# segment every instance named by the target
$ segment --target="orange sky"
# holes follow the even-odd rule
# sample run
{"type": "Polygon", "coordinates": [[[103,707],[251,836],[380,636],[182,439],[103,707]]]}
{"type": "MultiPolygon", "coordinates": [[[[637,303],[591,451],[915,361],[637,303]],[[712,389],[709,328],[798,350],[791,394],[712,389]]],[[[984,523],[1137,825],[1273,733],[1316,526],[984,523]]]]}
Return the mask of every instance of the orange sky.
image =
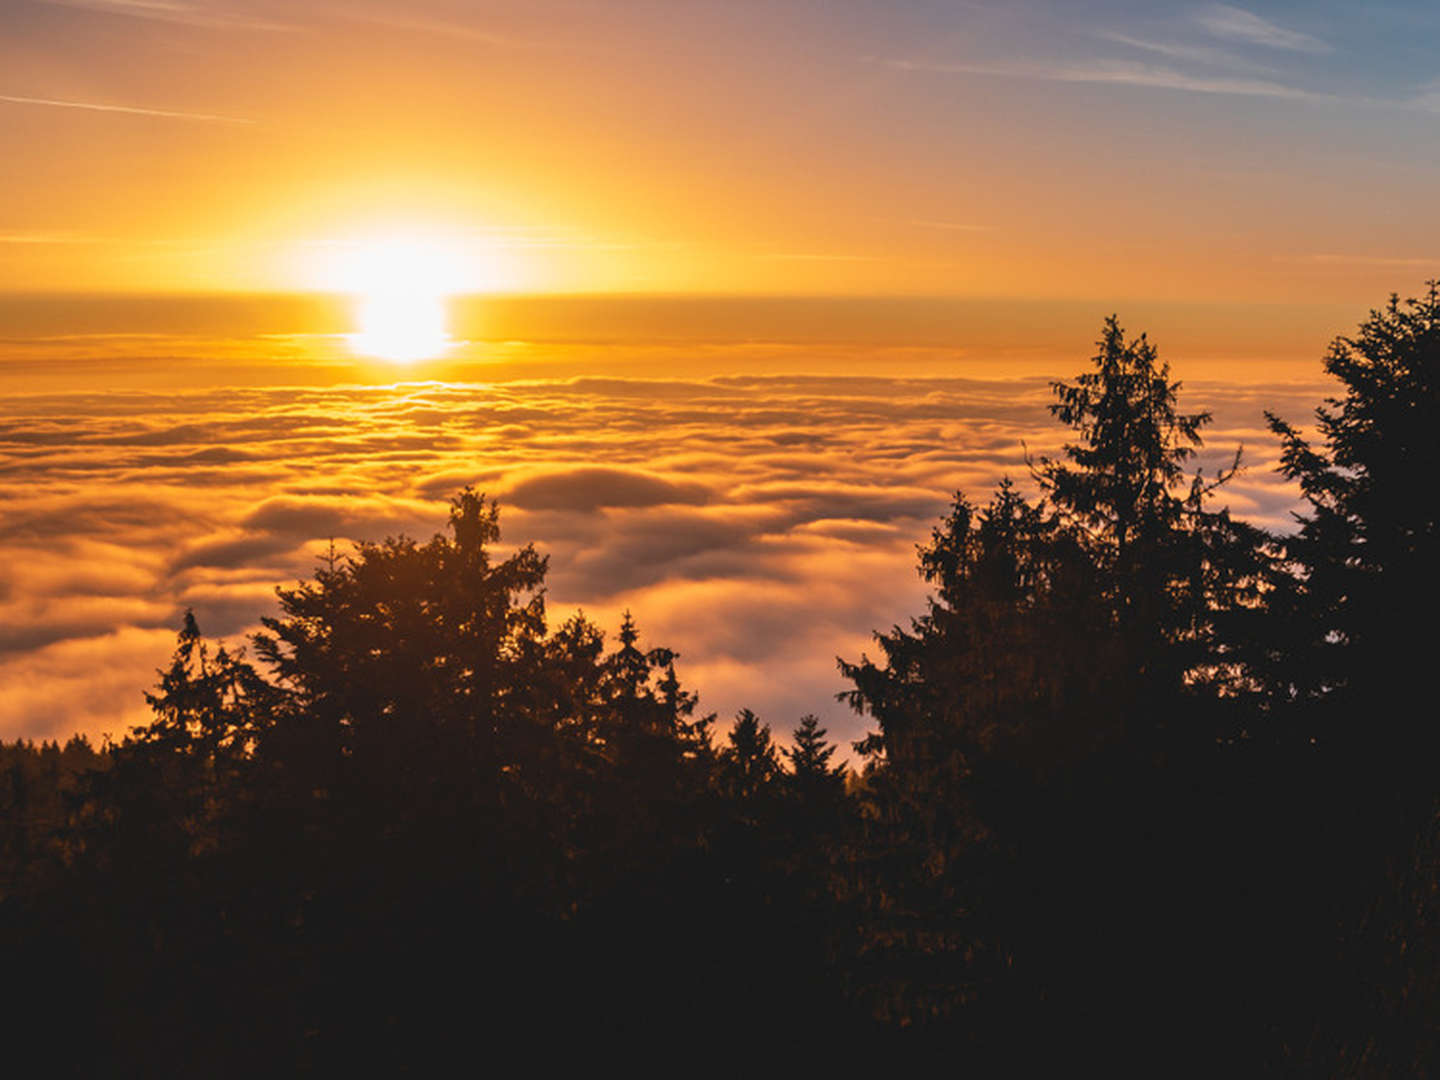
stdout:
{"type": "Polygon", "coordinates": [[[292,4],[248,0],[13,0],[0,22],[0,236],[0,290],[239,291],[343,288],[343,274],[324,272],[325,253],[384,229],[440,234],[474,258],[456,291],[551,292],[900,293],[1105,299],[1356,303],[1428,275],[1440,253],[1440,219],[1420,211],[1435,188],[1433,68],[1422,54],[1425,8],[1396,4],[1358,19],[1342,5],[1090,4],[846,3],[455,3],[435,0],[292,4]]]}

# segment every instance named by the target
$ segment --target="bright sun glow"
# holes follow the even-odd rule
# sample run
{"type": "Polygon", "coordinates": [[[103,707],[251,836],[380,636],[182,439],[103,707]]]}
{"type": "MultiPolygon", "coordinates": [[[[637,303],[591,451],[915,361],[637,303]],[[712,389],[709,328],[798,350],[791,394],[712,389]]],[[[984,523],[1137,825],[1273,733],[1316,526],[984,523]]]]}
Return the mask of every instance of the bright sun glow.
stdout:
{"type": "Polygon", "coordinates": [[[458,238],[438,231],[396,230],[311,245],[305,258],[304,277],[320,288],[353,294],[355,301],[356,332],[348,336],[352,350],[360,355],[404,363],[441,356],[456,344],[449,334],[449,298],[458,293],[496,287],[498,274],[492,253],[465,250],[458,238]]]}
{"type": "Polygon", "coordinates": [[[454,345],[447,328],[448,316],[445,297],[418,291],[395,290],[364,295],[359,298],[356,314],[359,331],[349,336],[351,346],[358,354],[402,363],[438,357],[454,345]]]}
{"type": "Polygon", "coordinates": [[[464,268],[458,254],[432,241],[395,235],[342,247],[344,287],[357,295],[357,331],[349,340],[356,353],[397,362],[410,362],[440,356],[454,344],[449,336],[447,297],[463,285],[464,268]]]}

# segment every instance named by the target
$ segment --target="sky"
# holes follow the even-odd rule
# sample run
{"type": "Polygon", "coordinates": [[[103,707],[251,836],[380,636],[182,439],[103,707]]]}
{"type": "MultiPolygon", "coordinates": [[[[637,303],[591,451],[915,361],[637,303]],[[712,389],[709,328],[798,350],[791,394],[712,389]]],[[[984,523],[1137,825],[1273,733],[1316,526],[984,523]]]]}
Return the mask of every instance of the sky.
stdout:
{"type": "Polygon", "coordinates": [[[1184,385],[1182,406],[1214,410],[1202,464],[1212,471],[1244,446],[1246,469],[1222,491],[1237,515],[1286,529],[1297,493],[1279,478],[1265,408],[1303,424],[1326,393],[1324,349],[1391,293],[1414,294],[1440,267],[1440,217],[1430,211],[1440,176],[1440,9],[1424,3],[1214,3],[709,0],[475,0],[8,0],[0,6],[0,667],[0,738],[119,734],[147,717],[143,696],[189,607],[207,633],[237,644],[274,608],[274,588],[310,573],[331,540],[433,535],[458,488],[471,483],[500,500],[506,543],[534,542],[551,557],[548,598],[553,621],[581,608],[612,630],[628,608],[649,642],[674,647],[705,712],[752,707],[782,732],[813,711],[844,741],[867,727],[837,702],[836,656],[855,660],[878,630],[924,610],[914,553],[958,489],[979,502],[1002,476],[1027,477],[1026,454],[1058,450],[1048,383],[1082,371],[1107,313],[1152,336],[1184,385]]]}
{"type": "Polygon", "coordinates": [[[333,255],[379,228],[441,232],[467,254],[455,291],[920,294],[1213,301],[1354,302],[1424,277],[1440,252],[1440,219],[1427,212],[1440,170],[1439,8],[1416,2],[1175,3],[918,0],[630,0],[626,2],[387,0],[10,0],[0,8],[0,291],[276,291],[343,287],[333,255]]]}

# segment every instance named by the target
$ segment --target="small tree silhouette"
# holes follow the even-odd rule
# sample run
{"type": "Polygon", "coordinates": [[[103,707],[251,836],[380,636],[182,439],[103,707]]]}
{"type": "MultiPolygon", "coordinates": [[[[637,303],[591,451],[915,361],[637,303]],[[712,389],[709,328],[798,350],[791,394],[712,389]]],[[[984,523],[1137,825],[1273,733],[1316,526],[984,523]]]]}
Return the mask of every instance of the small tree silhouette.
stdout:
{"type": "Polygon", "coordinates": [[[819,726],[819,718],[812,714],[806,714],[792,734],[793,747],[782,752],[790,766],[789,781],[796,795],[803,801],[823,799],[843,790],[846,767],[844,763],[831,767],[830,761],[836,751],[836,746],[826,741],[826,729],[819,726]]]}
{"type": "Polygon", "coordinates": [[[773,743],[769,726],[762,723],[750,709],[741,709],[724,745],[718,753],[717,781],[727,797],[741,803],[753,801],[770,792],[781,771],[777,749],[773,743]]]}

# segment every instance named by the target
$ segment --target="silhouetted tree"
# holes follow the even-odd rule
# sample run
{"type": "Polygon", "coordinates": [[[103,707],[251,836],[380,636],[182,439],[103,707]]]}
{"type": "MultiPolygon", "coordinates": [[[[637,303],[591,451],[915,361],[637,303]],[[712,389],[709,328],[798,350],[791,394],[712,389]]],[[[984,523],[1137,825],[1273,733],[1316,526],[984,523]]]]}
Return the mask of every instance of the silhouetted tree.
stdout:
{"type": "MultiPolygon", "coordinates": [[[[937,588],[928,613],[907,632],[898,628],[879,638],[887,664],[841,664],[857,688],[847,696],[853,706],[874,713],[881,727],[865,750],[935,764],[953,755],[930,744],[965,740],[961,754],[1020,739],[1054,756],[1079,743],[1094,746],[1120,737],[1162,753],[1155,732],[1184,725],[1180,707],[1188,697],[1240,694],[1252,682],[1220,628],[1226,618],[1255,612],[1264,585],[1263,535],[1206,506],[1207,500],[1235,469],[1211,479],[1182,472],[1210,416],[1176,411],[1178,385],[1145,337],[1127,342],[1114,317],[1107,321],[1091,370],[1072,383],[1056,382],[1053,412],[1079,435],[1058,461],[1043,457],[1033,471],[1044,498],[1032,505],[1006,481],[981,513],[963,495],[920,558],[921,574],[937,588]],[[1103,700],[1104,706],[1079,723],[1074,711],[1103,700]]],[[[1188,740],[1207,742],[1216,734],[1193,722],[1188,740]]],[[[956,763],[945,767],[957,776],[967,768],[956,763]]]]}
{"type": "Polygon", "coordinates": [[[770,729],[750,709],[741,709],[728,736],[726,744],[719,752],[717,778],[722,790],[728,798],[741,803],[758,799],[770,793],[781,772],[777,749],[772,741],[770,729]]]}
{"type": "Polygon", "coordinates": [[[273,676],[267,680],[237,654],[208,646],[187,614],[172,663],[149,698],[154,716],[108,755],[110,767],[84,786],[84,910],[116,971],[134,973],[136,1007],[111,1005],[104,1040],[119,1056],[167,1073],[202,1040],[236,1069],[281,1044],[338,1068],[366,1027],[416,1037],[424,1027],[485,1009],[496,1025],[534,1025],[525,1002],[562,992],[574,996],[567,1015],[599,1022],[670,1009],[675,995],[657,993],[687,956],[676,938],[714,878],[703,862],[711,763],[707,717],[695,719],[696,697],[679,682],[672,649],[640,650],[638,628],[628,614],[610,654],[600,630],[578,615],[548,635],[543,600],[544,559],[529,546],[497,558],[498,510],[469,489],[452,503],[449,533],[422,544],[402,537],[358,545],[348,558],[329,558],[309,581],[279,591],[280,609],[254,643],[273,676]],[[215,972],[230,1005],[203,1015],[183,990],[190,964],[215,972]],[[433,979],[444,956],[485,976],[461,994],[433,979]],[[241,1017],[255,1012],[262,989],[273,997],[262,1013],[275,1027],[243,1048],[241,1017]],[[118,936],[104,929],[116,918],[134,929],[118,936]],[[673,934],[655,912],[673,912],[673,934]]]}
{"type": "MultiPolygon", "coordinates": [[[[668,895],[694,887],[692,856],[703,844],[712,761],[709,731],[713,716],[694,717],[698,697],[682,687],[675,672],[676,653],[666,648],[643,650],[636,620],[626,611],[614,650],[597,658],[598,694],[597,739],[600,767],[588,789],[592,814],[588,819],[591,887],[599,886],[606,904],[626,904],[642,891],[668,895]]],[[[632,914],[615,912],[610,917],[623,920],[632,914]]],[[[669,915],[682,917],[679,907],[669,915]]]]}
{"type": "Polygon", "coordinates": [[[8,897],[32,895],[61,881],[73,854],[73,804],[89,773],[105,770],[110,764],[109,755],[96,750],[84,736],[75,735],[62,745],[52,741],[33,742],[21,739],[9,744],[0,742],[0,904],[8,897]]]}
{"type": "Polygon", "coordinates": [[[1209,415],[1177,410],[1178,385],[1145,337],[1128,342],[1114,317],[1106,322],[1091,369],[1071,383],[1056,382],[1053,413],[1077,435],[1059,459],[1042,458],[1031,470],[1043,498],[1031,503],[1007,482],[979,511],[963,495],[920,555],[921,574],[936,588],[924,615],[877,637],[885,661],[840,664],[855,688],[844,697],[877,720],[878,730],[858,746],[876,762],[865,783],[878,862],[870,871],[888,883],[889,908],[873,911],[878,937],[906,942],[878,994],[882,1010],[949,1016],[966,1002],[973,1038],[985,1039],[984,1010],[1019,992],[1054,1023],[1074,1024],[1087,1008],[1149,1008],[1141,987],[1158,976],[1155,954],[1138,944],[1184,920],[1175,879],[1189,874],[1184,847],[1204,816],[1179,794],[1204,781],[1218,743],[1249,726],[1247,701],[1257,680],[1226,630],[1259,610],[1269,564],[1263,535],[1207,505],[1232,472],[1185,475],[1209,415]],[[1053,893],[1061,882],[1091,882],[1057,907],[1053,893]],[[922,869],[898,878],[896,859],[922,869]]]}
{"type": "Polygon", "coordinates": [[[157,690],[146,694],[154,719],[136,730],[130,740],[135,744],[198,759],[218,769],[251,758],[262,734],[273,722],[278,695],[241,656],[233,656],[222,645],[213,655],[204,641],[192,612],[186,612],[170,668],[162,672],[157,690]]]}
{"type": "Polygon", "coordinates": [[[792,734],[792,747],[781,751],[790,766],[787,782],[793,793],[803,803],[822,803],[833,800],[843,795],[847,768],[843,762],[833,766],[829,763],[837,750],[836,746],[826,741],[827,730],[819,726],[819,718],[812,714],[806,714],[792,734]]]}
{"type": "Polygon", "coordinates": [[[1305,746],[1318,756],[1310,793],[1304,798],[1314,874],[1311,905],[1337,938],[1321,955],[1340,976],[1325,980],[1331,1010],[1319,1018],[1302,1060],[1311,1069],[1353,1074],[1420,1075],[1436,1061],[1435,999],[1440,990],[1440,895],[1437,891],[1436,835],[1440,830],[1440,787],[1434,767],[1440,739],[1431,666],[1435,635],[1430,628],[1440,607],[1440,506],[1433,491],[1440,471],[1440,285],[1432,282],[1424,296],[1372,310],[1355,335],[1334,339],[1324,364],[1342,390],[1316,410],[1317,447],[1295,426],[1269,413],[1270,428],[1283,439],[1283,472],[1300,486],[1306,507],[1284,549],[1295,574],[1268,604],[1280,632],[1277,698],[1288,701],[1305,746]]]}
{"type": "Polygon", "coordinates": [[[1015,934],[1004,926],[1031,918],[1023,887],[995,885],[998,868],[1033,834],[1055,822],[1054,796],[1043,797],[1047,781],[1112,740],[1115,718],[1095,705],[1123,673],[1115,631],[1106,621],[1094,570],[1076,536],[1047,506],[1030,504],[1007,482],[982,511],[961,497],[920,555],[921,574],[936,587],[924,615],[877,637],[885,662],[841,663],[841,671],[856,685],[847,700],[875,718],[879,729],[856,746],[870,758],[861,793],[868,833],[858,890],[870,906],[862,918],[872,940],[861,945],[869,980],[861,992],[879,1017],[922,1017],[932,1024],[974,1024],[970,1037],[983,1038],[981,1013],[962,1007],[991,998],[1014,965],[1015,934]]]}
{"type": "Polygon", "coordinates": [[[495,561],[490,547],[500,538],[496,506],[468,489],[451,504],[450,537],[438,536],[423,545],[404,537],[357,545],[356,554],[317,571],[313,581],[278,591],[282,616],[263,620],[267,630],[255,637],[257,651],[290,695],[297,723],[286,728],[286,740],[303,738],[340,770],[363,782],[410,785],[410,767],[464,769],[475,782],[446,790],[445,796],[490,798],[505,771],[551,734],[535,721],[528,691],[543,664],[545,559],[527,545],[504,560],[495,561]]]}
{"type": "Polygon", "coordinates": [[[1234,697],[1255,690],[1255,677],[1227,625],[1253,617],[1266,584],[1268,539],[1261,531],[1231,519],[1226,509],[1210,510],[1209,499],[1240,467],[1239,449],[1231,466],[1208,479],[1200,469],[1188,477],[1184,469],[1202,445],[1201,430],[1211,422],[1209,412],[1183,413],[1176,408],[1180,386],[1145,335],[1128,342],[1114,315],[1105,324],[1092,369],[1069,383],[1055,382],[1052,413],[1076,432],[1079,441],[1066,445],[1062,459],[1042,458],[1033,473],[1063,523],[1078,537],[1097,572],[1101,599],[1123,644],[1129,676],[1123,687],[1111,687],[1111,706],[1152,731],[1132,733],[1141,739],[1166,726],[1171,737],[1204,742],[1218,734],[1193,717],[1171,715],[1178,699],[1200,692],[1211,707],[1216,694],[1234,697]],[[1175,729],[1189,722],[1191,731],[1175,729]]]}
{"type": "Polygon", "coordinates": [[[639,631],[629,611],[624,614],[618,637],[618,648],[603,661],[603,689],[611,714],[602,734],[616,764],[640,774],[660,767],[671,773],[688,765],[703,769],[708,766],[710,749],[709,730],[714,718],[692,719],[698,698],[682,688],[676,676],[674,665],[677,656],[672,649],[660,648],[644,651],[638,648],[639,631]]]}
{"type": "Polygon", "coordinates": [[[1384,749],[1388,767],[1408,772],[1412,764],[1420,770],[1422,786],[1434,776],[1428,765],[1440,744],[1429,663],[1434,637],[1424,631],[1440,605],[1440,504],[1433,494],[1440,461],[1440,286],[1433,282],[1425,296],[1402,303],[1393,295],[1384,310],[1372,311],[1355,336],[1335,339],[1326,358],[1325,370],[1341,382],[1344,392],[1316,410],[1316,425],[1324,445],[1317,448],[1289,423],[1269,413],[1270,427],[1283,439],[1283,472],[1300,485],[1307,508],[1286,548],[1302,577],[1301,623],[1307,634],[1292,652],[1292,678],[1299,692],[1318,702],[1334,717],[1324,737],[1338,737],[1350,752],[1384,749]]]}
{"type": "Polygon", "coordinates": [[[186,612],[170,666],[162,671],[156,691],[145,694],[154,718],[111,748],[107,770],[91,772],[80,789],[85,845],[91,855],[114,866],[124,864],[126,876],[136,880],[148,873],[158,879],[178,872],[188,856],[212,854],[234,840],[247,823],[237,809],[255,795],[257,745],[275,721],[282,697],[243,657],[221,646],[213,650],[202,638],[193,613],[186,612]]]}

